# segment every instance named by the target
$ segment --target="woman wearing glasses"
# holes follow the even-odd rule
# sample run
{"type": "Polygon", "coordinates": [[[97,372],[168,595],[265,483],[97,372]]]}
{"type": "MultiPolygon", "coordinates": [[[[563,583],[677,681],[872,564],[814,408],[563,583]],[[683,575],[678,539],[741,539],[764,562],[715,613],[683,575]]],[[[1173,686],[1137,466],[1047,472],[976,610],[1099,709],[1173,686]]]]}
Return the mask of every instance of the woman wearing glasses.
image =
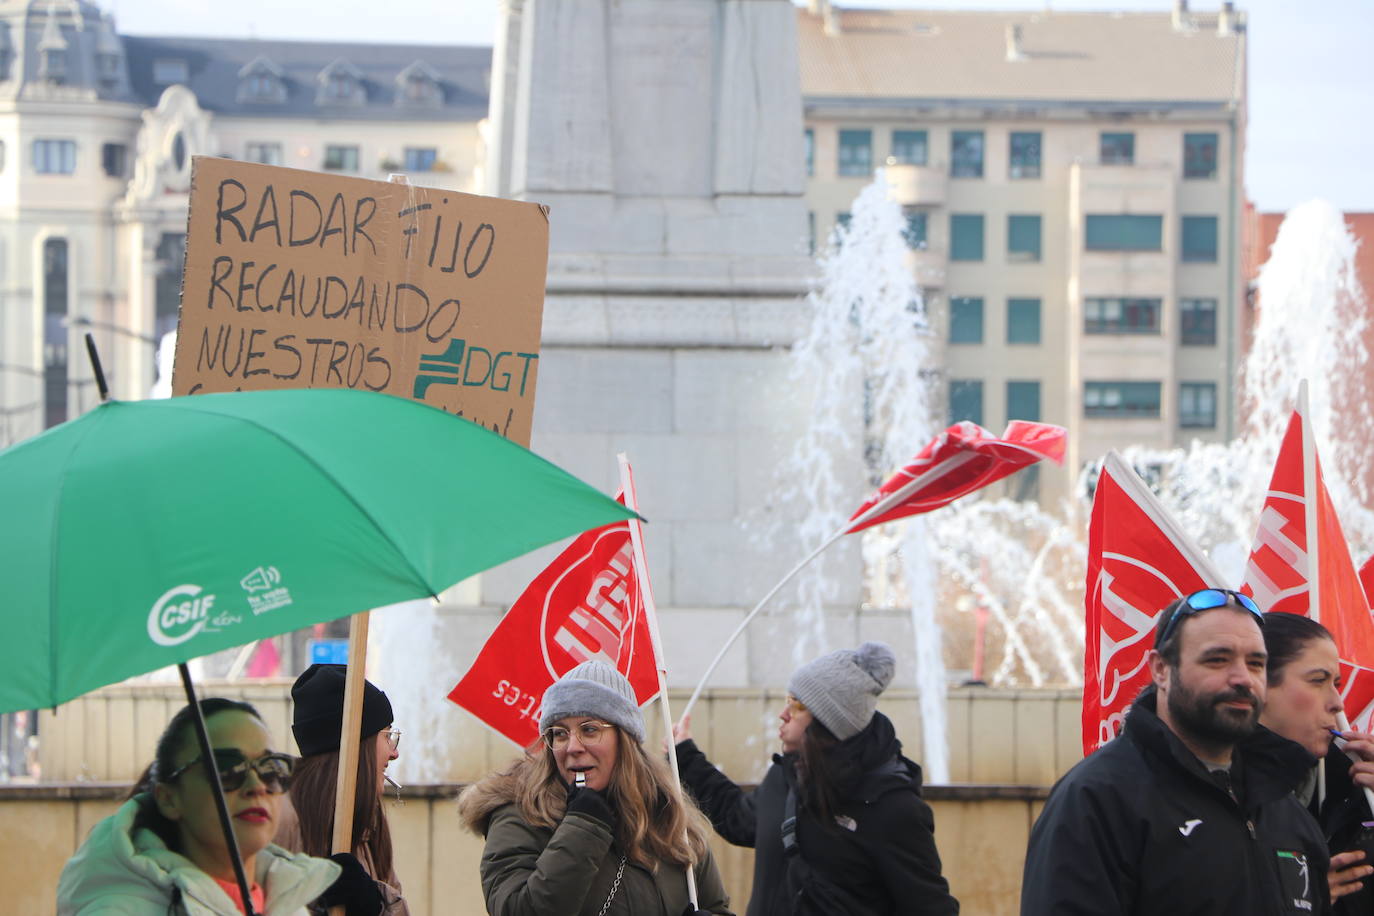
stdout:
{"type": "MultiPolygon", "coordinates": [[[[99,823],[64,869],[58,885],[58,913],[62,916],[116,912],[133,916],[195,913],[234,916],[245,911],[193,725],[194,708],[188,705],[174,716],[157,744],[155,759],[136,786],[129,800],[114,814],[99,823]]],[[[306,906],[334,883],[341,869],[332,862],[289,852],[271,843],[283,797],[292,776],[293,758],[271,751],[268,729],[251,704],[213,697],[200,703],[244,868],[250,879],[250,893],[256,913],[307,914],[306,906]]]]}
{"type": "Polygon", "coordinates": [[[932,811],[920,797],[920,767],[901,755],[901,744],[889,719],[875,710],[877,699],[892,679],[896,659],[887,645],[869,641],[855,650],[838,650],[800,667],[790,679],[779,734],[782,750],[757,790],[748,794],[711,764],[691,739],[687,719],[674,729],[681,776],[719,833],[732,844],[755,848],[754,884],[747,916],[797,916],[801,914],[957,914],[959,904],[949,893],[934,840],[932,811]]]}
{"type": "Polygon", "coordinates": [[[679,916],[688,908],[686,868],[693,868],[699,911],[728,916],[728,899],[707,845],[708,824],[690,800],[679,802],[666,761],[644,753],[644,721],[629,682],[610,666],[588,660],[565,674],[543,695],[540,722],[543,747],[467,789],[459,798],[459,813],[470,830],[486,838],[480,874],[490,916],[602,916],[655,913],[679,916]]]}
{"type": "Polygon", "coordinates": [[[1282,612],[1265,613],[1263,629],[1268,660],[1266,697],[1260,722],[1268,729],[1304,747],[1314,758],[1325,758],[1325,799],[1318,798],[1317,785],[1320,769],[1314,768],[1294,792],[1322,826],[1332,856],[1328,880],[1335,914],[1374,914],[1374,892],[1365,887],[1367,878],[1374,870],[1358,843],[1362,822],[1374,820],[1362,787],[1374,787],[1374,736],[1352,731],[1342,732],[1343,753],[1332,739],[1342,707],[1339,656],[1333,637],[1325,627],[1309,618],[1282,612]]]}
{"type": "MultiPolygon", "coordinates": [[[[394,727],[392,707],[384,692],[368,681],[364,681],[358,767],[353,809],[352,854],[334,857],[344,868],[349,900],[334,900],[332,894],[327,903],[348,903],[348,916],[406,916],[408,911],[394,865],[391,835],[383,804],[387,765],[399,757],[400,730],[394,727]]],[[[293,715],[292,732],[302,753],[289,796],[291,810],[286,812],[276,841],[283,846],[317,856],[331,856],[340,742],[343,725],[343,696],[347,669],[345,665],[313,664],[292,685],[293,715]]]]}

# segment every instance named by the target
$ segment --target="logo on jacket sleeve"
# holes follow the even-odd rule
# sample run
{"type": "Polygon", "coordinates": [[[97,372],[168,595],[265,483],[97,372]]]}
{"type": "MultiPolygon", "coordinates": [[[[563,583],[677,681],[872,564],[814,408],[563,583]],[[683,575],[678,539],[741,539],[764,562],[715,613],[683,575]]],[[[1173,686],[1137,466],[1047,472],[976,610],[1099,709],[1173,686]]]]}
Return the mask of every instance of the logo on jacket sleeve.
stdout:
{"type": "Polygon", "coordinates": [[[1178,828],[1180,833],[1185,837],[1189,837],[1195,828],[1202,824],[1202,819],[1190,819],[1178,828]]]}
{"type": "Polygon", "coordinates": [[[1312,912],[1314,908],[1310,893],[1310,874],[1308,861],[1306,855],[1297,851],[1277,850],[1276,855],[1284,894],[1294,908],[1301,911],[1312,912]]]}

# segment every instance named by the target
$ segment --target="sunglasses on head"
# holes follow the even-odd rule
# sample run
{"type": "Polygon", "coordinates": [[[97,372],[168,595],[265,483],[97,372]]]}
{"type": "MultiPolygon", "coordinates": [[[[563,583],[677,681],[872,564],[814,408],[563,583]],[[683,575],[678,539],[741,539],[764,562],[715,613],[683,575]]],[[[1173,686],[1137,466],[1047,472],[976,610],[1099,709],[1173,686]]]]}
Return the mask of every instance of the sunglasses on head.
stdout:
{"type": "Polygon", "coordinates": [[[1234,606],[1249,612],[1254,616],[1257,624],[1263,627],[1263,615],[1253,599],[1242,593],[1233,590],[1209,588],[1197,591],[1188,595],[1177,605],[1155,643],[1156,647],[1164,644],[1174,633],[1183,619],[1201,612],[1230,605],[1234,602],[1234,606]]]}
{"type": "MultiPolygon", "coordinates": [[[[254,772],[270,794],[281,794],[288,790],[294,770],[295,758],[279,753],[269,753],[252,760],[246,759],[240,750],[230,749],[214,749],[213,754],[223,790],[227,792],[236,791],[244,785],[250,770],[254,772]]],[[[163,781],[170,784],[193,766],[202,761],[202,757],[198,756],[167,776],[163,781]]]]}

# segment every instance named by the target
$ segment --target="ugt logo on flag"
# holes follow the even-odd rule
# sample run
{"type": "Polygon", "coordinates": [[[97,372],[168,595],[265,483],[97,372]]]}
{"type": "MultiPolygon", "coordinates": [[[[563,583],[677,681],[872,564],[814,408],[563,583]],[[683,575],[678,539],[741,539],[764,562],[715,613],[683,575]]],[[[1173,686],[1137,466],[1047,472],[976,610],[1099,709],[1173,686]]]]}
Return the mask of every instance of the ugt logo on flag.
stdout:
{"type": "Polygon", "coordinates": [[[656,696],[658,684],[655,660],[640,585],[635,574],[628,523],[622,522],[584,533],[574,540],[521,594],[484,646],[472,667],[447,696],[523,748],[538,739],[539,704],[545,690],[562,674],[588,659],[597,659],[618,669],[630,682],[641,705],[656,696]]]}

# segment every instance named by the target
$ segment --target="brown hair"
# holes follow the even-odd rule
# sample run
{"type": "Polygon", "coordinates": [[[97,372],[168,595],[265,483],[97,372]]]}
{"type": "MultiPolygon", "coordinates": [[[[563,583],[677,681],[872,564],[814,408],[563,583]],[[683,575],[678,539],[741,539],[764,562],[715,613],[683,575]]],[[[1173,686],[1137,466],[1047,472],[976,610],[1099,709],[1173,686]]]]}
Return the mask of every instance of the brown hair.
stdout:
{"type": "MultiPolygon", "coordinates": [[[[617,813],[616,840],[630,862],[654,871],[665,861],[689,869],[705,859],[709,822],[689,797],[672,792],[673,780],[667,762],[647,755],[642,746],[617,728],[620,741],[606,796],[617,813]]],[[[551,750],[541,745],[542,752],[524,756],[508,768],[468,788],[459,799],[460,814],[471,829],[481,833],[491,812],[502,804],[514,803],[528,825],[554,830],[566,814],[567,788],[559,773],[551,750]]]]}
{"type": "MultiPolygon", "coordinates": [[[[339,751],[334,750],[301,758],[295,770],[290,790],[290,798],[298,817],[302,851],[311,856],[328,857],[333,852],[332,845],[339,751]]],[[[354,805],[351,852],[373,868],[372,878],[390,883],[393,879],[393,849],[387,820],[382,805],[378,774],[377,740],[375,734],[363,738],[360,743],[354,805]]]]}
{"type": "Polygon", "coordinates": [[[836,763],[830,753],[841,742],[820,720],[814,717],[804,732],[798,759],[798,792],[807,807],[814,811],[822,827],[835,827],[834,814],[839,805],[837,783],[841,776],[836,770],[836,763]]]}

